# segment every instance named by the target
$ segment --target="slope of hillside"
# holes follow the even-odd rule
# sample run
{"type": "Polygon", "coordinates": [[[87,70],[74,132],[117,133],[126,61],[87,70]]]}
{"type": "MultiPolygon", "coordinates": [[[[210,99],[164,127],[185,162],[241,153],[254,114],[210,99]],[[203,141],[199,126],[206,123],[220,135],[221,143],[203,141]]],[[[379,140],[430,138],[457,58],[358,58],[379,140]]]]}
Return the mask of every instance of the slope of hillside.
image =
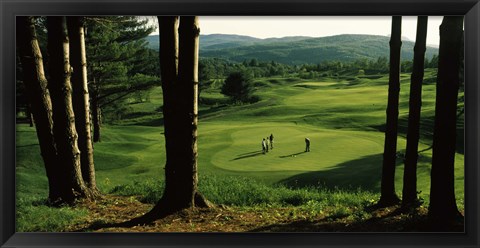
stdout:
{"type": "MultiPolygon", "coordinates": [[[[200,56],[222,58],[233,61],[240,62],[254,58],[260,61],[276,61],[282,63],[294,65],[310,63],[311,64],[334,60],[339,61],[352,61],[360,59],[365,59],[374,60],[381,56],[389,57],[389,37],[385,36],[371,35],[358,35],[348,34],[314,38],[301,36],[293,37],[260,39],[247,36],[216,34],[200,36],[200,56]]],[[[415,42],[404,40],[402,44],[402,60],[412,60],[413,56],[413,49],[415,42]]],[[[150,36],[146,39],[148,40],[151,48],[158,49],[158,36],[150,36]]],[[[431,47],[427,47],[426,57],[429,58],[438,53],[438,48],[431,47]]]]}

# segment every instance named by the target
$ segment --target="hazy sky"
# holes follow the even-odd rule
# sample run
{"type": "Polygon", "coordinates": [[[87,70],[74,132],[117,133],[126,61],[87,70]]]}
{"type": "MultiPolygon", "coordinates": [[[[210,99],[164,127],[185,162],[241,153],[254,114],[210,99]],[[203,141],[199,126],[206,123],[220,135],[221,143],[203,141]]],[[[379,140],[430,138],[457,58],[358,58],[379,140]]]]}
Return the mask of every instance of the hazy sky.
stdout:
{"type": "MultiPolygon", "coordinates": [[[[243,16],[200,16],[199,20],[200,24],[201,34],[217,34],[215,33],[245,35],[260,38],[280,37],[291,36],[304,36],[319,37],[336,35],[341,34],[369,34],[389,36],[391,29],[391,16],[371,16],[365,17],[359,16],[355,17],[341,16],[310,16],[306,17],[280,16],[273,17],[243,16]]],[[[439,27],[443,17],[439,16],[429,16],[428,23],[427,44],[439,46],[439,27]]],[[[402,19],[402,36],[414,41],[416,34],[416,28],[417,16],[404,16],[402,19]]]]}

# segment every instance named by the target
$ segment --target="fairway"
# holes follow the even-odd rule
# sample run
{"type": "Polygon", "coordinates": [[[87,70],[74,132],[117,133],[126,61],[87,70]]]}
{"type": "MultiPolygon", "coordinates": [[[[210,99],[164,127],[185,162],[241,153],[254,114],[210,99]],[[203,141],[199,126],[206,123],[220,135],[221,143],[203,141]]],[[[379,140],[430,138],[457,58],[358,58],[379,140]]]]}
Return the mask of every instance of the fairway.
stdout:
{"type": "Polygon", "coordinates": [[[366,156],[379,153],[383,150],[381,139],[377,133],[331,130],[291,124],[269,123],[257,123],[251,125],[230,129],[226,136],[231,142],[211,157],[212,164],[220,168],[235,171],[314,171],[327,169],[343,162],[355,159],[361,156],[366,156]],[[274,133],[274,148],[263,154],[261,147],[261,140],[266,137],[274,133]],[[311,141],[311,152],[305,152],[305,140],[307,136],[311,141]]]}

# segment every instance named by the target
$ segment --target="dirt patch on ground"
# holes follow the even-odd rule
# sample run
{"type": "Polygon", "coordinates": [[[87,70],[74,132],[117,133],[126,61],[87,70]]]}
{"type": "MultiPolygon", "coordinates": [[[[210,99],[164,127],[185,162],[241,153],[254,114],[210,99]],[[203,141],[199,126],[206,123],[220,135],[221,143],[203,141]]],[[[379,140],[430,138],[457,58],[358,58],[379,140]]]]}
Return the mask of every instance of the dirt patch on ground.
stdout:
{"type": "MultiPolygon", "coordinates": [[[[68,227],[63,231],[70,232],[177,232],[422,232],[435,231],[427,218],[427,211],[426,207],[420,207],[413,211],[407,212],[403,211],[397,206],[386,208],[370,208],[370,216],[364,219],[352,218],[352,216],[338,216],[334,217],[304,212],[300,209],[295,207],[273,208],[246,208],[223,206],[207,209],[198,208],[185,210],[150,223],[126,228],[119,224],[143,215],[153,208],[152,204],[141,203],[134,197],[129,197],[106,195],[103,199],[93,202],[83,202],[79,206],[88,209],[90,213],[86,218],[68,227]]],[[[441,231],[448,231],[463,232],[463,220],[448,230],[441,231]]]]}

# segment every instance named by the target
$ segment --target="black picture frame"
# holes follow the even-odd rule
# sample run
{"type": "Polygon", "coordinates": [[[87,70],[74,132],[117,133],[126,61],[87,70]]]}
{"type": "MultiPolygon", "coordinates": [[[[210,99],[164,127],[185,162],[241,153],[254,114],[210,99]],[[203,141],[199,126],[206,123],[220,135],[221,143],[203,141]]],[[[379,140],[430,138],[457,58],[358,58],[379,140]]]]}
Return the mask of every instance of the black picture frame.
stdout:
{"type": "Polygon", "coordinates": [[[0,247],[220,247],[372,247],[479,247],[479,178],[479,116],[480,97],[479,93],[480,55],[480,0],[302,0],[222,0],[144,0],[140,1],[126,0],[0,0],[1,23],[0,32],[0,74],[1,78],[0,87],[1,114],[0,119],[0,247]],[[220,233],[15,233],[15,59],[15,15],[159,15],[166,15],[346,15],[465,15],[465,146],[465,233],[459,233],[220,233]]]}

